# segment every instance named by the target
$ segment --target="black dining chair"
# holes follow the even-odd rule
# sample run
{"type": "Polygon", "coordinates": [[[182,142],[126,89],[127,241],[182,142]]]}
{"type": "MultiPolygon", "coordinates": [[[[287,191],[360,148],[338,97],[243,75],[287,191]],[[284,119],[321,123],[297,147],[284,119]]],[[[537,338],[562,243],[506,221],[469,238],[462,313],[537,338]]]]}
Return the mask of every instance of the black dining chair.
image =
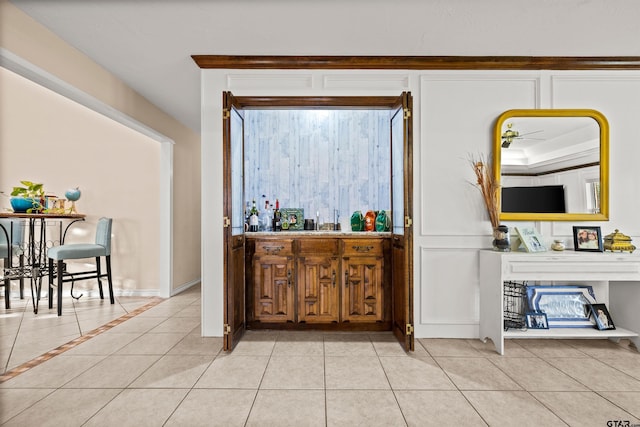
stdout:
{"type": "Polygon", "coordinates": [[[101,278],[107,277],[110,297],[110,303],[114,305],[114,300],[111,267],[111,240],[112,218],[99,218],[96,230],[95,243],[80,243],[64,244],[50,248],[47,253],[49,274],[49,306],[51,310],[53,302],[52,289],[57,286],[57,310],[58,316],[62,315],[62,293],[63,283],[97,278],[100,298],[104,300],[101,278]],[[95,258],[96,264],[96,270],[74,272],[67,272],[64,260],[75,259],[83,259],[86,258],[95,258]],[[106,273],[101,270],[101,257],[105,257],[106,273]],[[54,273],[54,260],[56,264],[56,268],[54,273]],[[58,278],[54,285],[54,277],[58,278]]]}
{"type": "MultiPolygon", "coordinates": [[[[4,218],[0,220],[0,259],[3,259],[3,279],[0,284],[4,289],[5,308],[10,310],[10,295],[11,279],[6,277],[12,265],[14,255],[18,257],[20,271],[24,266],[24,252],[23,248],[24,234],[24,226],[20,221],[4,218]],[[11,239],[11,252],[8,242],[11,239]]],[[[20,299],[24,299],[24,278],[22,273],[20,273],[19,286],[20,299]]]]}

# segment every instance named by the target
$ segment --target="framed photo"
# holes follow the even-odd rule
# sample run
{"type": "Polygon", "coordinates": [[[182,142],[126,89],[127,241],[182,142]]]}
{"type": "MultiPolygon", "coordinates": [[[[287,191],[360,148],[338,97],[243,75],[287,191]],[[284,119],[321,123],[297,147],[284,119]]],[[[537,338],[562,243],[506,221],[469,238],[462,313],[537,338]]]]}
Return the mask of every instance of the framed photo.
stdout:
{"type": "Polygon", "coordinates": [[[595,320],[596,325],[597,329],[602,330],[612,330],[616,329],[614,324],[608,311],[606,305],[602,303],[596,304],[590,304],[591,312],[595,320]]]}
{"type": "Polygon", "coordinates": [[[547,250],[546,246],[544,245],[543,240],[537,232],[537,230],[533,227],[514,227],[520,241],[524,247],[527,252],[543,252],[547,250]]]}
{"type": "Polygon", "coordinates": [[[304,209],[300,208],[280,208],[283,230],[304,230],[304,209]]]}
{"type": "Polygon", "coordinates": [[[546,313],[542,312],[528,312],[525,314],[526,318],[526,324],[527,328],[532,329],[549,329],[546,313]]]}
{"type": "Polygon", "coordinates": [[[599,226],[573,226],[573,233],[574,247],[575,251],[580,251],[603,252],[603,243],[601,234],[601,230],[599,226]]]}

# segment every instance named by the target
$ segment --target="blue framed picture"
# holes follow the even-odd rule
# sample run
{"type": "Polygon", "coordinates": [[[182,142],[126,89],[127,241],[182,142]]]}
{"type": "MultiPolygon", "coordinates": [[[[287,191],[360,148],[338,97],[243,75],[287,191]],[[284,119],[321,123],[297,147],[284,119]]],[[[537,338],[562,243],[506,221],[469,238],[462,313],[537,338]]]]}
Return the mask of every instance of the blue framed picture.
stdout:
{"type": "Polygon", "coordinates": [[[527,300],[529,310],[533,312],[544,312],[547,316],[548,324],[550,328],[592,328],[594,325],[591,315],[589,305],[597,303],[592,287],[587,285],[536,285],[527,287],[527,300]]]}

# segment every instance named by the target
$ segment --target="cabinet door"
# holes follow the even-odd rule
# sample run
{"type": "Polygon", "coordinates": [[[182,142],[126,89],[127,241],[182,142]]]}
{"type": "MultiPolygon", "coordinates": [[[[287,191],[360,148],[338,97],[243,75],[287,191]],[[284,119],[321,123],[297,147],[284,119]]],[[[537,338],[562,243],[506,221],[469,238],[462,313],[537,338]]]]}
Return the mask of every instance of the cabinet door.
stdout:
{"type": "Polygon", "coordinates": [[[253,265],[254,274],[253,278],[254,282],[254,293],[255,297],[254,301],[255,319],[264,322],[281,322],[294,321],[294,305],[295,297],[293,283],[293,262],[292,257],[269,256],[255,257],[253,265]]]}
{"type": "Polygon", "coordinates": [[[339,315],[338,285],[339,279],[338,258],[327,256],[307,256],[298,258],[298,278],[297,282],[298,290],[298,318],[299,322],[316,323],[322,323],[337,322],[339,315]]]}
{"type": "Polygon", "coordinates": [[[224,331],[223,350],[228,351],[232,350],[245,332],[245,270],[244,266],[245,250],[245,245],[243,211],[243,163],[244,117],[235,97],[229,92],[223,92],[224,115],[223,122],[223,185],[224,201],[223,206],[224,224],[224,262],[225,266],[223,284],[224,308],[224,331]]]}
{"type": "Polygon", "coordinates": [[[342,265],[344,277],[342,299],[342,321],[357,322],[374,322],[383,320],[383,257],[345,257],[342,261],[342,265]]]}

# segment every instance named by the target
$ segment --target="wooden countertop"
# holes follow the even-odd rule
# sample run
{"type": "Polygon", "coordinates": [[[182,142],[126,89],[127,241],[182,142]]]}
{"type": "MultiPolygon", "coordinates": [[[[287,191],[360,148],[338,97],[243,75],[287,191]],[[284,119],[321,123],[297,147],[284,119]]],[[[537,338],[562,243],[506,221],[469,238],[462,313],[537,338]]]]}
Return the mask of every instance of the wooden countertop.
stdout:
{"type": "Polygon", "coordinates": [[[72,213],[26,213],[4,212],[0,212],[0,218],[18,218],[27,219],[31,218],[56,219],[82,219],[86,217],[86,214],[72,213]]]}

